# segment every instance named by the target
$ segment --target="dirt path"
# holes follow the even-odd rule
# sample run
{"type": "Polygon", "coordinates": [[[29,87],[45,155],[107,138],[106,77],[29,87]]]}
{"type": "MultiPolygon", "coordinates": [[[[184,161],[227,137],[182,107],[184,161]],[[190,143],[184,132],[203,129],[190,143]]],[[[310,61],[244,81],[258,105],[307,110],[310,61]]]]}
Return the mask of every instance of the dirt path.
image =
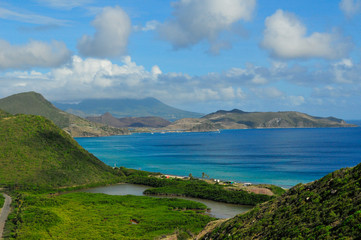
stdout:
{"type": "Polygon", "coordinates": [[[5,200],[3,208],[1,209],[0,218],[0,239],[2,239],[3,232],[5,225],[5,223],[8,217],[10,210],[10,205],[12,200],[11,197],[4,193],[3,192],[3,196],[5,197],[5,200]]]}
{"type": "Polygon", "coordinates": [[[210,233],[212,231],[221,224],[226,221],[230,219],[218,219],[220,220],[216,220],[208,223],[204,229],[195,237],[195,240],[201,239],[203,237],[208,233],[210,233]]]}

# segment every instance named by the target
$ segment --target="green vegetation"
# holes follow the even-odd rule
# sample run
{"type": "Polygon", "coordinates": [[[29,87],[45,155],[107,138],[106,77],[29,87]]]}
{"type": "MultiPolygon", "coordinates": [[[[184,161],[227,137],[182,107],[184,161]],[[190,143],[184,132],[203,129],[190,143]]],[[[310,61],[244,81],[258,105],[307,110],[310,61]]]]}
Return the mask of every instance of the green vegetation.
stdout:
{"type": "Polygon", "coordinates": [[[235,109],[231,111],[225,111],[221,110],[207,115],[199,119],[193,119],[191,118],[178,120],[164,128],[170,130],[183,130],[196,132],[207,131],[215,131],[219,129],[240,129],[263,128],[303,128],[308,127],[312,128],[317,127],[355,127],[355,125],[345,123],[343,120],[331,117],[327,118],[313,117],[304,113],[296,112],[245,112],[235,109]]]}
{"type": "Polygon", "coordinates": [[[227,190],[224,186],[216,184],[210,184],[204,181],[200,180],[193,179],[189,180],[173,179],[164,179],[153,177],[141,176],[137,176],[133,175],[133,176],[128,177],[126,181],[137,184],[141,184],[151,186],[155,188],[148,189],[144,192],[145,194],[158,195],[183,196],[206,199],[212,200],[220,202],[239,204],[248,205],[255,205],[272,199],[272,197],[266,195],[250,193],[242,190],[237,191],[235,190],[227,190]]]}
{"type": "Polygon", "coordinates": [[[5,200],[4,196],[0,193],[0,209],[3,207],[5,200]]]}
{"type": "Polygon", "coordinates": [[[200,203],[177,199],[160,199],[147,197],[125,196],[112,196],[101,194],[77,193],[59,194],[59,192],[80,188],[118,182],[130,177],[148,176],[152,173],[143,171],[121,168],[114,169],[106,165],[84,149],[69,135],[45,117],[30,115],[11,115],[0,110],[0,187],[7,187],[13,198],[13,211],[6,224],[5,234],[6,238],[27,239],[133,239],[151,239],[167,234],[177,233],[181,237],[189,237],[203,228],[212,218],[202,214],[207,207],[200,203]]]}
{"type": "Polygon", "coordinates": [[[28,92],[26,93],[21,93],[17,94],[1,99],[0,100],[0,109],[8,112],[12,114],[27,114],[38,115],[43,116],[51,120],[58,126],[62,128],[69,126],[69,118],[59,110],[57,109],[41,95],[37,93],[33,92],[28,92]]]}
{"type": "Polygon", "coordinates": [[[346,124],[343,120],[331,117],[327,118],[314,117],[303,113],[290,111],[286,112],[244,112],[240,110],[235,109],[231,111],[225,111],[221,110],[214,113],[209,114],[203,117],[203,119],[211,121],[211,122],[221,124],[225,129],[230,128],[276,128],[299,127],[351,127],[356,125],[346,124]]]}
{"type": "Polygon", "coordinates": [[[312,183],[304,185],[300,184],[292,188],[285,194],[264,204],[258,206],[249,212],[243,215],[239,215],[221,225],[213,232],[207,235],[205,239],[304,239],[359,239],[361,230],[361,163],[353,168],[342,169],[329,174],[321,179],[312,183]]]}
{"type": "Polygon", "coordinates": [[[102,194],[78,193],[59,194],[63,192],[80,188],[124,181],[150,185],[159,188],[151,189],[156,194],[173,194],[210,199],[218,201],[247,204],[254,204],[268,200],[270,196],[250,194],[243,191],[230,191],[221,186],[211,184],[195,179],[189,181],[162,179],[153,177],[156,173],[152,173],[120,167],[114,169],[106,165],[84,149],[68,134],[44,117],[32,115],[12,115],[0,110],[0,187],[7,187],[13,198],[13,210],[6,224],[5,238],[31,239],[152,239],[169,234],[177,234],[179,239],[186,239],[192,237],[204,227],[212,218],[203,214],[207,206],[196,202],[175,199],[128,196],[111,196],[102,194]]]}
{"type": "Polygon", "coordinates": [[[55,107],[41,95],[37,93],[33,92],[26,92],[17,94],[1,99],[0,100],[0,109],[8,112],[12,114],[29,114],[43,116],[52,121],[59,127],[65,130],[69,133],[74,137],[100,136],[129,134],[129,130],[111,127],[106,125],[92,122],[89,121],[62,111],[55,107]]]}
{"type": "Polygon", "coordinates": [[[51,195],[34,195],[22,193],[18,195],[15,201],[15,211],[10,215],[8,226],[12,231],[7,233],[9,238],[24,239],[145,239],[153,239],[160,236],[177,233],[180,238],[185,237],[189,238],[200,231],[213,218],[202,214],[206,208],[205,204],[179,199],[175,199],[128,196],[111,196],[103,194],[77,193],[71,193],[57,196],[51,195]]]}
{"type": "Polygon", "coordinates": [[[279,196],[280,196],[286,192],[286,190],[281,187],[275,185],[267,184],[259,184],[255,186],[258,186],[256,187],[266,188],[272,191],[274,195],[279,196]]]}
{"type": "Polygon", "coordinates": [[[119,181],[119,178],[112,168],[106,165],[84,149],[69,135],[60,129],[47,119],[41,116],[27,115],[20,115],[12,116],[0,111],[1,115],[0,122],[0,185],[10,187],[34,189],[35,188],[47,188],[80,185],[104,182],[114,182],[119,181]]]}

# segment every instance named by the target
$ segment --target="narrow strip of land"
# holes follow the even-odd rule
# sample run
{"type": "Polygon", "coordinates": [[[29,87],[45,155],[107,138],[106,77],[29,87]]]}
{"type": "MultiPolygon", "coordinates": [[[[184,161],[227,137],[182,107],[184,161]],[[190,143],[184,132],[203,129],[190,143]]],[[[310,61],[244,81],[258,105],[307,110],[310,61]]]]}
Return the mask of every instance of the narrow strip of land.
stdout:
{"type": "Polygon", "coordinates": [[[5,223],[8,217],[10,210],[10,205],[12,200],[11,197],[4,193],[3,194],[4,198],[5,196],[5,200],[2,210],[1,208],[0,217],[0,239],[2,239],[4,227],[5,227],[5,223]]]}

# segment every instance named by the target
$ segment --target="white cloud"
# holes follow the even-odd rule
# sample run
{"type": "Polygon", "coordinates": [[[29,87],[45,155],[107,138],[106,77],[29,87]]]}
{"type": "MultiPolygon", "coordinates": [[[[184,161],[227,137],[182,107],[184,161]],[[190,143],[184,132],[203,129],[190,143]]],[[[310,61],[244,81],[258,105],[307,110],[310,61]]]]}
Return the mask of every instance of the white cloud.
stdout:
{"type": "Polygon", "coordinates": [[[276,98],[280,98],[284,97],[284,93],[277,89],[278,88],[272,87],[266,87],[264,88],[253,88],[252,91],[260,98],[268,98],[272,99],[276,98]]]}
{"type": "Polygon", "coordinates": [[[333,65],[336,66],[340,66],[348,68],[352,68],[354,66],[352,60],[350,59],[343,59],[338,62],[333,65]]]}
{"type": "Polygon", "coordinates": [[[225,87],[220,89],[220,93],[222,97],[222,99],[226,100],[230,100],[234,99],[236,95],[233,87],[229,86],[231,87],[225,87]]]}
{"type": "Polygon", "coordinates": [[[242,84],[249,85],[264,85],[268,83],[267,79],[269,74],[268,72],[270,72],[264,68],[252,65],[253,64],[247,64],[246,68],[242,69],[243,68],[232,68],[224,73],[224,74],[228,79],[232,79],[232,81],[237,82],[242,82],[242,84]]]}
{"type": "Polygon", "coordinates": [[[158,68],[160,67],[156,65],[152,67],[151,71],[152,75],[157,75],[155,76],[162,74],[162,72],[160,68],[158,68]]]}
{"type": "Polygon", "coordinates": [[[293,106],[299,106],[305,103],[305,98],[302,96],[290,96],[288,97],[290,105],[293,106]]]}
{"type": "Polygon", "coordinates": [[[31,13],[24,13],[18,12],[3,8],[0,7],[0,18],[10,20],[28,23],[44,25],[50,25],[61,26],[68,25],[69,21],[57,19],[49,17],[31,13]]]}
{"type": "Polygon", "coordinates": [[[221,49],[230,47],[229,43],[223,41],[219,41],[219,35],[224,31],[229,31],[235,23],[241,20],[249,21],[251,18],[256,5],[256,0],[184,0],[180,0],[173,3],[174,10],[173,14],[173,18],[167,21],[159,27],[159,33],[161,37],[171,43],[175,49],[186,48],[196,44],[206,39],[211,44],[210,51],[216,52],[221,49]]]}
{"type": "Polygon", "coordinates": [[[95,97],[123,97],[140,98],[148,96],[152,96],[171,103],[179,102],[216,101],[245,99],[246,95],[244,91],[238,86],[232,86],[232,83],[215,81],[220,75],[216,74],[214,76],[208,75],[198,77],[194,77],[181,73],[163,73],[157,65],[153,66],[150,71],[132,61],[129,56],[124,57],[122,61],[122,65],[115,64],[108,60],[103,59],[89,58],[84,59],[74,55],[70,63],[46,73],[40,73],[35,71],[27,72],[9,72],[0,78],[0,90],[2,82],[12,83],[11,87],[4,89],[0,92],[25,91],[33,90],[41,92],[45,92],[54,99],[68,100],[95,97]]]}
{"type": "Polygon", "coordinates": [[[283,110],[308,111],[315,108],[315,103],[319,104],[318,110],[309,113],[320,115],[316,112],[325,108],[323,104],[338,104],[347,98],[350,104],[358,103],[361,91],[361,63],[355,63],[347,58],[329,65],[323,69],[302,67],[304,68],[297,68],[276,64],[278,71],[272,70],[274,66],[270,66],[270,70],[249,64],[244,68],[236,68],[220,73],[211,73],[199,76],[192,76],[182,73],[163,73],[159,66],[155,65],[148,70],[137,64],[128,56],[122,57],[122,64],[114,64],[109,60],[93,58],[82,58],[78,56],[73,56],[72,60],[67,64],[45,73],[34,71],[17,71],[0,73],[0,96],[4,97],[15,93],[27,91],[38,91],[51,100],[74,100],[88,98],[119,98],[124,97],[133,98],[155,97],[167,104],[205,113],[213,110],[238,108],[247,111],[278,111],[283,110]],[[351,82],[338,81],[335,74],[335,69],[343,71],[341,76],[351,82]],[[258,77],[268,79],[266,84],[255,84],[254,79],[258,77]],[[297,92],[293,92],[295,85],[300,85],[304,83],[302,87],[297,87],[297,92]],[[290,88],[285,89],[284,81],[290,88]]]}
{"type": "Polygon", "coordinates": [[[84,35],[78,42],[77,47],[81,55],[93,57],[111,57],[120,56],[125,54],[127,50],[128,39],[131,32],[131,22],[129,17],[126,12],[117,6],[113,8],[111,7],[105,7],[102,12],[98,15],[96,17],[92,24],[96,30],[94,36],[84,35]]]}
{"type": "Polygon", "coordinates": [[[236,90],[236,96],[240,99],[246,99],[247,96],[239,86],[236,90]]]}
{"type": "Polygon", "coordinates": [[[140,84],[140,81],[145,78],[151,78],[152,75],[141,66],[136,65],[129,56],[123,58],[123,65],[120,66],[111,62],[112,61],[91,58],[83,59],[75,55],[71,64],[67,66],[53,70],[52,75],[54,79],[62,84],[70,84],[81,88],[82,86],[87,87],[91,87],[91,92],[97,89],[102,88],[113,87],[113,86],[122,88],[123,87],[134,87],[140,84]]]}
{"type": "Polygon", "coordinates": [[[137,31],[144,31],[144,32],[156,30],[157,28],[160,24],[161,23],[155,20],[151,20],[151,21],[146,22],[145,26],[138,26],[138,25],[133,27],[134,30],[137,31]]]}
{"type": "Polygon", "coordinates": [[[342,59],[342,60],[334,64],[333,65],[333,71],[335,82],[342,83],[352,83],[354,78],[350,77],[350,74],[354,66],[354,65],[351,59],[342,59]]]}
{"type": "Polygon", "coordinates": [[[285,59],[306,58],[314,58],[337,59],[346,55],[352,46],[349,40],[340,36],[338,33],[323,33],[315,32],[308,36],[307,35],[307,28],[302,23],[294,14],[282,11],[277,9],[276,13],[271,16],[266,18],[265,23],[266,27],[264,31],[264,38],[261,44],[261,46],[270,51],[271,55],[275,57],[285,59]]]}
{"type": "Polygon", "coordinates": [[[252,80],[252,83],[257,84],[265,84],[267,83],[267,79],[266,79],[263,77],[257,74],[257,76],[256,74],[252,80]]]}
{"type": "Polygon", "coordinates": [[[25,45],[12,45],[8,42],[4,40],[0,40],[0,69],[14,68],[15,69],[24,69],[34,67],[56,67],[62,65],[70,59],[71,54],[63,42],[53,41],[50,44],[38,41],[31,41],[25,45]]]}
{"type": "Polygon", "coordinates": [[[344,13],[347,17],[351,17],[361,12],[361,0],[341,0],[340,5],[339,3],[340,8],[344,13]]]}

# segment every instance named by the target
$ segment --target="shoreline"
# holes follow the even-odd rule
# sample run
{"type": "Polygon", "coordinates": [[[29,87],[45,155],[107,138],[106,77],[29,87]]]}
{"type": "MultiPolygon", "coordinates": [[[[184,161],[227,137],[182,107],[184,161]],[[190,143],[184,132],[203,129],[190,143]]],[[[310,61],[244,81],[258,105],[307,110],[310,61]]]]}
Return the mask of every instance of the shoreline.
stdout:
{"type": "MultiPolygon", "coordinates": [[[[194,177],[194,179],[195,179],[207,182],[209,184],[217,184],[224,186],[233,187],[233,189],[238,190],[244,190],[248,192],[252,192],[256,194],[263,194],[271,196],[275,195],[274,193],[267,188],[267,186],[274,186],[279,187],[286,191],[291,188],[287,188],[272,184],[266,183],[259,183],[243,182],[239,182],[228,180],[217,179],[209,178],[200,178],[194,177]]],[[[155,176],[157,177],[169,179],[173,178],[175,179],[190,180],[190,176],[184,176],[169,174],[163,174],[161,175],[155,176]]]]}

